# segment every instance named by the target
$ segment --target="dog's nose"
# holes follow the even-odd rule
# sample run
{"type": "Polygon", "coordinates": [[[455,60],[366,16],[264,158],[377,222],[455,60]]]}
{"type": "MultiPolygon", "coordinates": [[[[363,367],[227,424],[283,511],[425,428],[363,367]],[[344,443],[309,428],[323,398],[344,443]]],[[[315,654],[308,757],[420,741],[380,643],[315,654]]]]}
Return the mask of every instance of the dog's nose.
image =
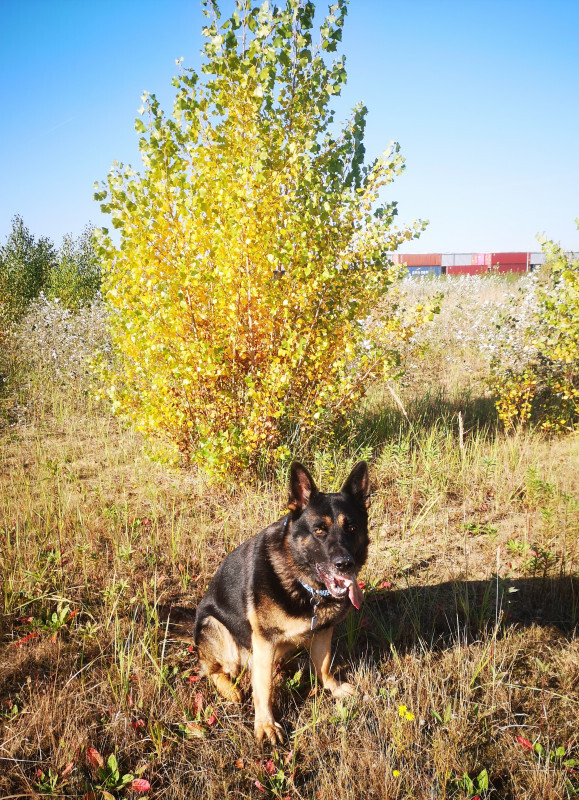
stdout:
{"type": "Polygon", "coordinates": [[[352,556],[347,552],[343,552],[334,556],[332,560],[335,567],[338,571],[343,572],[347,572],[351,571],[354,566],[354,560],[352,556]]]}

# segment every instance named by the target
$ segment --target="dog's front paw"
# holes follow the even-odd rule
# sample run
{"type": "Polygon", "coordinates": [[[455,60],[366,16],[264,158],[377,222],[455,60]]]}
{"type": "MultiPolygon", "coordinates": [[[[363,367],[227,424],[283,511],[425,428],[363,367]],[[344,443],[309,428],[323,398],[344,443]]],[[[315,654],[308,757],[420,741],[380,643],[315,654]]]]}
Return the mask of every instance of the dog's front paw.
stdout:
{"type": "Polygon", "coordinates": [[[269,719],[262,721],[255,720],[255,735],[257,742],[262,742],[265,738],[273,745],[283,742],[283,732],[280,725],[272,719],[269,719]]]}
{"type": "Polygon", "coordinates": [[[336,699],[344,699],[357,696],[358,693],[356,689],[353,685],[346,682],[341,683],[335,682],[335,685],[331,688],[332,696],[336,699]]]}
{"type": "Polygon", "coordinates": [[[238,687],[232,682],[228,676],[221,672],[210,674],[210,678],[218,691],[222,696],[226,700],[233,703],[242,703],[242,694],[238,687]]]}

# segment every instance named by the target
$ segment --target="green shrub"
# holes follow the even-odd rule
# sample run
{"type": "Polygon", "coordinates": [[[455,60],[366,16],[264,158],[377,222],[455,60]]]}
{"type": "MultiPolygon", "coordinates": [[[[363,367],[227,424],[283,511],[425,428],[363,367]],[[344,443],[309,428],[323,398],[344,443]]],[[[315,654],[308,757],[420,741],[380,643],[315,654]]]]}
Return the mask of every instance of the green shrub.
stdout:
{"type": "Polygon", "coordinates": [[[101,284],[101,266],[95,250],[93,239],[94,230],[93,226],[88,225],[80,236],[76,239],[69,235],[64,237],[56,258],[49,272],[45,294],[51,299],[57,298],[69,309],[76,311],[82,306],[91,303],[98,294],[101,284]]]}
{"type": "Polygon", "coordinates": [[[51,268],[55,260],[55,251],[52,242],[47,238],[42,237],[37,241],[24,224],[21,216],[15,216],[12,221],[12,229],[4,246],[0,247],[0,317],[7,321],[17,319],[23,314],[31,300],[38,296],[44,286],[51,268]]]}

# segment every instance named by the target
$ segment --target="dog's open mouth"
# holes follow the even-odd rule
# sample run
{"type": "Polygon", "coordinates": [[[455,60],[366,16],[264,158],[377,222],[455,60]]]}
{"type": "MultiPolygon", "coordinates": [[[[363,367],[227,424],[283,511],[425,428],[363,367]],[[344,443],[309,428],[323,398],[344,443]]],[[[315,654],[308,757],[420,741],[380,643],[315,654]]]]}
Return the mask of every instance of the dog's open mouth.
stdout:
{"type": "Polygon", "coordinates": [[[324,584],[333,598],[340,599],[348,595],[351,602],[359,610],[363,600],[363,594],[354,574],[350,576],[335,572],[332,568],[324,568],[319,564],[315,565],[316,572],[319,578],[324,584]]]}

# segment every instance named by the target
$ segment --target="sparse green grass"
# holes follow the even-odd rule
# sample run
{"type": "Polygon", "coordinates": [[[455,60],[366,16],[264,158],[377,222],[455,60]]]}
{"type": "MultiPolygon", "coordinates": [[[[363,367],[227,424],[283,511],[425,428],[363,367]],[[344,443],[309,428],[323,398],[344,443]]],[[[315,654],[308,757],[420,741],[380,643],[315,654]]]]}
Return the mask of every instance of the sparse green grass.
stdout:
{"type": "MultiPolygon", "coordinates": [[[[360,689],[360,700],[342,705],[316,691],[303,653],[288,663],[278,677],[277,704],[289,738],[285,747],[259,749],[254,743],[247,675],[240,680],[248,699],[241,708],[222,702],[207,681],[196,681],[196,651],[166,624],[168,608],[186,624],[224,554],[285,512],[286,476],[229,487],[210,486],[200,474],[171,472],[149,459],[149,447],[132,431],[123,429],[88,393],[90,377],[38,356],[30,328],[26,365],[9,341],[4,346],[5,375],[0,458],[0,564],[2,572],[0,667],[0,797],[21,796],[137,796],[122,780],[124,773],[150,782],[149,798],[425,798],[572,798],[579,790],[579,643],[578,638],[579,442],[573,437],[551,439],[528,430],[504,437],[482,383],[486,355],[471,341],[459,346],[447,316],[425,338],[403,385],[377,389],[344,440],[310,457],[313,476],[325,490],[338,487],[357,457],[370,458],[374,485],[371,552],[364,573],[366,603],[336,634],[336,663],[360,689]],[[118,761],[119,775],[99,772],[89,747],[118,761]]],[[[449,304],[461,303],[466,322],[480,305],[448,280],[449,304]]],[[[497,300],[512,287],[498,280],[479,285],[497,300]]],[[[51,343],[65,323],[52,318],[51,343]]]]}

